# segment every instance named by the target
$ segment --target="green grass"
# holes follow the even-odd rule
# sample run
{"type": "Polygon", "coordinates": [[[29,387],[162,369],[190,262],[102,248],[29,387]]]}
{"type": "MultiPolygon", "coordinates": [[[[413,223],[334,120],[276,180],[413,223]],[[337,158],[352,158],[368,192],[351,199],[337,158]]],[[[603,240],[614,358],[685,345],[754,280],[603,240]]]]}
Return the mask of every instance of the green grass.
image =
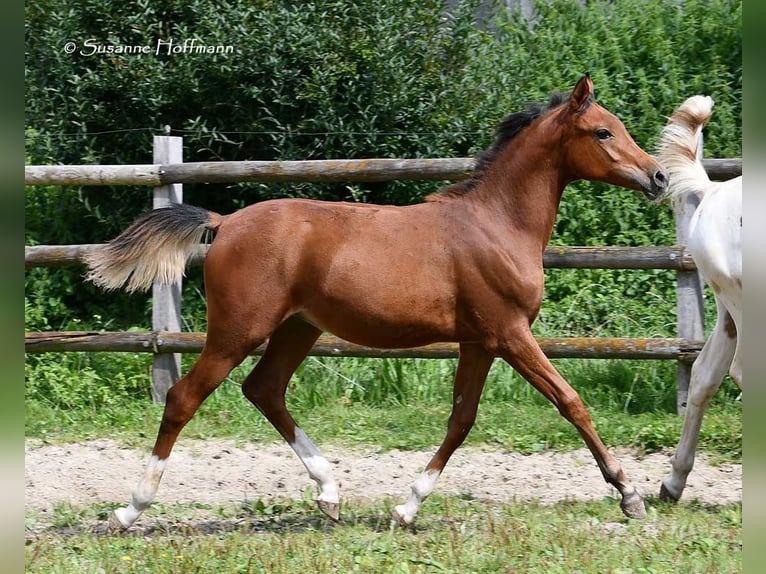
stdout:
{"type": "MultiPolygon", "coordinates": [[[[106,534],[104,523],[111,505],[76,507],[61,503],[48,512],[26,514],[26,572],[54,573],[297,572],[433,573],[437,572],[568,573],[741,573],[741,505],[707,508],[695,502],[667,506],[650,497],[648,519],[630,522],[615,510],[614,500],[562,503],[551,506],[529,503],[498,504],[436,494],[429,498],[427,510],[419,514],[415,530],[392,529],[389,518],[393,500],[344,503],[342,522],[335,524],[316,511],[307,490],[303,500],[252,501],[244,506],[154,505],[152,516],[124,535],[106,534]]],[[[434,449],[443,438],[449,411],[454,361],[329,359],[309,358],[297,372],[288,391],[288,405],[299,422],[318,443],[345,446],[375,445],[379,449],[434,449]]],[[[26,376],[26,435],[52,443],[109,437],[130,445],[149,446],[154,439],[163,409],[150,401],[149,355],[68,353],[28,356],[26,376]]],[[[674,365],[657,361],[556,361],[557,366],[586,401],[598,431],[609,447],[633,447],[647,452],[675,448],[683,421],[674,412],[674,365]]],[[[571,425],[529,385],[499,362],[489,376],[476,424],[466,442],[527,453],[549,450],[565,451],[585,446],[571,425]]],[[[240,393],[239,383],[253,365],[250,361],[236,370],[206,402],[183,432],[184,437],[218,437],[260,443],[282,441],[274,429],[240,393]]],[[[720,461],[741,462],[742,416],[738,391],[727,381],[705,416],[699,448],[720,461]]],[[[194,358],[184,357],[186,369],[194,358]]]]}
{"type": "Polygon", "coordinates": [[[418,518],[416,529],[392,528],[389,517],[392,501],[346,504],[339,524],[322,517],[310,502],[253,503],[237,507],[215,507],[200,505],[156,505],[153,524],[119,535],[106,534],[103,524],[108,508],[96,506],[75,509],[65,505],[57,507],[47,525],[28,517],[26,564],[28,573],[93,573],[150,572],[158,574],[183,572],[270,573],[303,572],[317,574],[341,572],[388,573],[469,573],[473,572],[530,573],[707,573],[724,574],[741,572],[741,505],[710,508],[694,504],[668,505],[651,500],[647,518],[638,522],[615,516],[613,501],[571,502],[547,506],[531,503],[491,504],[435,495],[429,499],[429,511],[418,518]]]}
{"type": "MultiPolygon", "coordinates": [[[[298,421],[316,441],[345,445],[375,444],[384,449],[418,449],[435,447],[444,435],[451,402],[451,379],[455,361],[423,360],[308,359],[296,374],[287,392],[288,406],[298,421]]],[[[26,407],[26,435],[52,442],[75,441],[108,436],[131,444],[151,442],[155,435],[163,409],[150,401],[149,356],[99,353],[89,355],[72,353],[31,356],[27,364],[26,407]]],[[[669,365],[658,362],[596,361],[558,361],[559,368],[577,389],[589,407],[596,428],[607,446],[632,446],[647,452],[674,448],[683,422],[667,404],[675,405],[674,385],[662,382],[661,374],[669,365]]],[[[574,429],[539,393],[499,361],[490,374],[479,409],[477,421],[466,442],[470,444],[488,444],[524,453],[581,448],[584,443],[574,429]]],[[[261,414],[242,396],[238,384],[251,368],[252,360],[236,370],[204,404],[183,432],[184,437],[217,437],[241,439],[256,442],[282,440],[261,414]]],[[[700,438],[700,449],[723,460],[741,459],[741,402],[728,381],[706,414],[700,438]]]]}

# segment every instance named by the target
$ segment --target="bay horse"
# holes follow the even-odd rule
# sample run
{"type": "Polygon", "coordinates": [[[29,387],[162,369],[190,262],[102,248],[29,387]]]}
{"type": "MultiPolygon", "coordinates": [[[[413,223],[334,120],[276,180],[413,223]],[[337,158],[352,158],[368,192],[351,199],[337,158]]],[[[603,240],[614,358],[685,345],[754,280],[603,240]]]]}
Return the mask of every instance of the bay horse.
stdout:
{"type": "Polygon", "coordinates": [[[690,222],[687,246],[701,275],[713,292],[717,309],[716,323],[692,367],[687,405],[681,437],[671,461],[672,473],[661,483],[660,498],[669,501],[679,501],[685,487],[688,476],[693,467],[698,438],[705,410],[727,372],[740,388],[742,384],[740,337],[742,322],[742,176],[722,182],[710,181],[697,153],[702,131],[711,118],[714,102],[710,96],[696,95],[687,99],[674,111],[662,131],[658,145],[658,158],[666,168],[670,179],[669,186],[659,200],[668,199],[675,204],[686,202],[690,194],[700,199],[690,222]]]}
{"type": "Polygon", "coordinates": [[[286,409],[285,394],[289,380],[324,330],[354,343],[377,348],[408,348],[436,342],[459,342],[459,358],[454,379],[452,410],[443,442],[412,487],[410,497],[392,511],[399,524],[410,525],[425,498],[432,492],[445,464],[473,426],[486,376],[496,355],[503,358],[554,405],[579,431],[607,481],[621,493],[621,508],[628,517],[644,517],[644,501],[601,440],[579,395],[559,374],[541,350],[530,330],[543,298],[543,258],[564,188],[573,180],[593,180],[641,191],[652,200],[666,190],[667,177],[659,163],[636,144],[620,120],[595,102],[592,80],[586,73],[568,94],[553,94],[547,104],[532,104],[527,110],[510,115],[500,124],[495,144],[479,158],[473,176],[429,196],[425,202],[406,207],[294,199],[265,200],[225,216],[183,203],[145,213],[103,248],[90,253],[87,278],[106,289],[147,290],[155,280],[171,283],[181,279],[186,261],[207,233],[216,232],[204,264],[208,321],[207,340],[196,363],[169,391],[153,451],[128,505],[113,512],[109,519],[112,529],[128,529],[153,500],[176,438],[203,401],[248,354],[268,340],[262,357],[242,384],[242,391],[294,450],[319,488],[317,507],[333,519],[339,519],[339,487],[327,460],[286,409]]]}

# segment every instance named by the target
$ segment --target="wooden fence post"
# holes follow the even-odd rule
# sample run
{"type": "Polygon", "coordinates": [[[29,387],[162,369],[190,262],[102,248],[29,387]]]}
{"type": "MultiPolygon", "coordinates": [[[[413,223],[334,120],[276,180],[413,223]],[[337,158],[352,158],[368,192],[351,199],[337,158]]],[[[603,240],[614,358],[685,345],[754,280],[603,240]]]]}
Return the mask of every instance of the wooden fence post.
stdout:
{"type": "MultiPolygon", "coordinates": [[[[152,290],[152,331],[181,331],[181,281],[172,285],[154,284],[152,290]]],[[[180,377],[181,367],[181,353],[155,353],[152,370],[152,398],[155,403],[164,403],[169,389],[180,377]]],[[[181,137],[164,135],[153,137],[153,163],[160,165],[183,162],[183,145],[181,137]]],[[[154,210],[172,203],[183,203],[182,184],[170,184],[154,188],[153,203],[154,210]]],[[[169,126],[164,129],[169,134],[169,126]]]]}
{"type": "MultiPolygon", "coordinates": [[[[678,337],[694,340],[704,340],[704,307],[703,286],[698,270],[691,271],[678,271],[676,291],[677,303],[677,321],[678,337]]],[[[676,239],[679,245],[685,246],[688,240],[690,221],[699,203],[699,198],[688,195],[683,204],[676,204],[674,208],[676,239]]],[[[681,416],[685,415],[690,383],[692,364],[687,362],[679,361],[677,365],[677,413],[681,416]]],[[[700,134],[699,146],[696,154],[701,158],[703,153],[702,134],[700,134]]]]}

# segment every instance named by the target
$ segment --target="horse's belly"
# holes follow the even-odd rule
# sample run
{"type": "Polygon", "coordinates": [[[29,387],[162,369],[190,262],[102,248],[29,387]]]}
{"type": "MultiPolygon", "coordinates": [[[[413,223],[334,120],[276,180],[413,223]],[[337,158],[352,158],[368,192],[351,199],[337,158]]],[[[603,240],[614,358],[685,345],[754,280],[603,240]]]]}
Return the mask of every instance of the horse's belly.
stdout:
{"type": "Polygon", "coordinates": [[[355,245],[345,244],[332,251],[329,257],[316,257],[302,267],[298,283],[302,288],[292,290],[297,296],[298,310],[319,327],[351,342],[381,348],[406,348],[438,341],[453,341],[456,336],[456,291],[448,258],[443,251],[422,243],[417,249],[408,243],[406,248],[390,246],[390,241],[364,241],[360,238],[355,245]]]}
{"type": "Polygon", "coordinates": [[[432,308],[410,309],[381,307],[377,309],[370,309],[364,305],[328,303],[320,308],[304,309],[300,314],[309,322],[323,330],[355,344],[378,348],[411,348],[436,342],[457,341],[461,339],[453,313],[446,311],[437,311],[432,308]]]}

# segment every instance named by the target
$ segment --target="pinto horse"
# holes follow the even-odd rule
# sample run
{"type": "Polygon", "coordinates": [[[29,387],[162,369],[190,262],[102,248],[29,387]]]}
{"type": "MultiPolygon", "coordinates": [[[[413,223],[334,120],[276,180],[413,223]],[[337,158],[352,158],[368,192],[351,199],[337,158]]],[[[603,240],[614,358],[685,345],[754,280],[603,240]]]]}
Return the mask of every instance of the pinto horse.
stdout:
{"type": "Polygon", "coordinates": [[[680,499],[693,466],[698,437],[706,407],[728,372],[735,383],[741,388],[742,372],[739,335],[742,324],[742,176],[722,182],[711,182],[697,154],[701,134],[712,115],[713,101],[709,96],[696,95],[689,98],[674,111],[662,131],[658,145],[658,157],[669,172],[670,184],[660,200],[667,198],[674,203],[684,203],[691,194],[700,200],[690,222],[687,246],[704,280],[713,291],[717,308],[717,322],[692,367],[686,411],[681,437],[671,461],[672,473],[661,482],[660,499],[674,501],[680,499]]]}
{"type": "Polygon", "coordinates": [[[144,214],[109,244],[90,255],[88,279],[107,289],[147,290],[155,280],[173,282],[182,278],[185,262],[207,233],[215,232],[204,266],[209,325],[205,345],[193,368],[169,390],[156,443],[130,503],[110,515],[111,528],[128,529],[153,500],[176,438],[206,397],[260,344],[269,341],[260,360],[241,385],[244,394],[288,442],[320,489],[316,503],[330,518],[339,519],[339,487],[329,463],[286,409],[285,396],[288,381],[324,330],[354,343],[377,348],[406,348],[437,342],[459,342],[452,408],[443,442],[412,487],[410,497],[392,512],[399,524],[410,524],[454,451],[462,444],[473,424],[486,376],[496,355],[504,359],[551,402],[579,431],[607,481],[621,493],[621,508],[628,517],[644,517],[644,501],[601,440],[580,397],[549,362],[533,336],[531,326],[538,313],[543,295],[543,259],[564,187],[576,180],[595,180],[640,191],[653,200],[666,190],[667,178],[660,164],[636,144],[620,120],[595,102],[592,81],[586,73],[569,94],[552,94],[550,101],[509,116],[500,124],[495,144],[479,158],[473,177],[442,189],[415,206],[390,206],[291,199],[263,201],[225,216],[189,205],[175,205],[144,214]]]}

